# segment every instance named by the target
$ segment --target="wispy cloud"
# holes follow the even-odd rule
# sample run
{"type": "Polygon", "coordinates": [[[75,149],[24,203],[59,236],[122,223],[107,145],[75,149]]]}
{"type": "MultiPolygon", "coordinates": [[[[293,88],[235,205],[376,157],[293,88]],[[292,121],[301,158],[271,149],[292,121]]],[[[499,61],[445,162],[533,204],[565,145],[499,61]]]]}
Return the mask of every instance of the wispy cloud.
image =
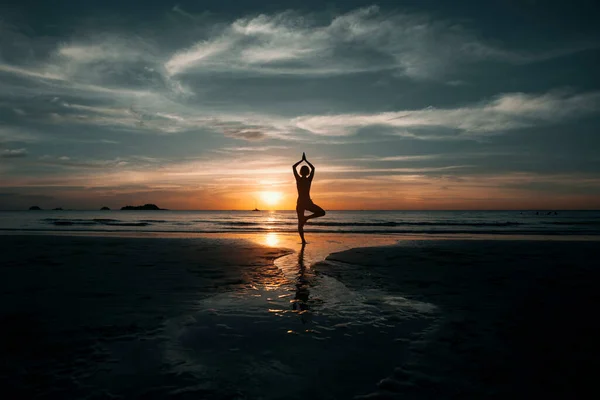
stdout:
{"type": "MultiPolygon", "coordinates": [[[[303,14],[291,11],[240,18],[226,23],[204,20],[208,27],[191,31],[190,36],[199,36],[193,45],[183,48],[162,45],[158,37],[136,35],[120,32],[88,33],[56,42],[53,49],[46,40],[44,51],[34,60],[16,57],[14,63],[0,61],[0,73],[20,78],[1,84],[12,97],[38,101],[43,96],[60,98],[53,107],[39,105],[43,113],[33,113],[31,120],[46,119],[53,124],[77,124],[145,133],[175,133],[196,130],[218,131],[228,137],[252,141],[274,138],[301,141],[306,133],[327,136],[347,136],[366,126],[392,127],[399,135],[431,139],[448,139],[447,135],[430,131],[440,127],[467,133],[490,133],[554,122],[597,111],[598,93],[568,95],[554,92],[540,95],[517,93],[505,94],[487,102],[456,108],[434,108],[377,113],[306,115],[299,109],[294,116],[283,116],[274,108],[256,111],[252,105],[235,103],[235,88],[227,104],[212,104],[205,87],[211,76],[245,77],[248,73],[274,77],[289,73],[309,80],[311,76],[350,74],[357,72],[387,71],[414,79],[440,78],[456,66],[484,60],[506,63],[526,63],[574,51],[580,47],[539,52],[504,49],[500,45],[487,43],[475,33],[450,21],[435,19],[426,15],[383,11],[374,5],[327,18],[317,14],[303,14]]],[[[172,11],[189,19],[194,16],[176,5],[172,11]]],[[[18,36],[18,40],[27,48],[33,48],[32,40],[18,36]]],[[[21,117],[30,109],[14,108],[21,117]]],[[[183,28],[174,26],[173,33],[183,28]]]]}
{"type": "Polygon", "coordinates": [[[27,150],[25,148],[21,148],[19,149],[9,149],[1,150],[0,153],[0,157],[3,158],[22,158],[27,156],[28,154],[27,150]]]}
{"type": "Polygon", "coordinates": [[[509,63],[525,63],[558,56],[569,52],[581,50],[581,46],[543,52],[512,51],[487,43],[468,30],[449,21],[435,20],[425,15],[401,13],[384,13],[375,5],[336,16],[326,22],[316,15],[303,15],[289,11],[283,13],[238,19],[227,26],[213,36],[201,40],[191,47],[177,52],[164,64],[169,76],[184,73],[206,73],[218,70],[243,71],[261,74],[303,74],[330,75],[383,70],[392,70],[401,75],[419,79],[441,76],[458,65],[486,60],[492,60],[509,63]]]}
{"type": "Polygon", "coordinates": [[[437,159],[442,157],[442,155],[434,154],[430,154],[426,155],[409,155],[387,156],[370,156],[366,157],[354,158],[353,161],[366,162],[405,162],[424,161],[437,159]]]}
{"type": "Polygon", "coordinates": [[[381,126],[399,129],[401,134],[406,130],[413,130],[412,134],[418,137],[419,129],[444,128],[456,130],[463,134],[488,134],[554,123],[599,112],[600,110],[600,92],[592,92],[580,94],[569,94],[556,92],[537,95],[518,93],[513,93],[501,95],[490,101],[474,105],[448,109],[439,109],[431,107],[420,110],[412,110],[371,114],[349,114],[299,117],[294,120],[296,126],[318,135],[335,136],[351,135],[361,128],[371,126],[381,126]]]}
{"type": "Polygon", "coordinates": [[[214,152],[219,153],[230,153],[253,152],[265,152],[273,150],[282,150],[289,149],[289,146],[270,145],[268,146],[244,146],[230,147],[226,147],[219,149],[215,149],[214,152]]]}
{"type": "Polygon", "coordinates": [[[600,109],[600,92],[574,93],[553,91],[541,94],[511,93],[500,95],[491,100],[455,108],[441,108],[429,107],[424,109],[365,114],[308,115],[292,118],[273,115],[220,113],[215,114],[201,110],[194,110],[187,107],[179,107],[177,112],[164,111],[158,108],[132,106],[127,107],[91,106],[62,102],[48,116],[50,122],[57,124],[81,124],[123,128],[142,132],[175,133],[201,129],[222,132],[225,136],[253,141],[271,138],[298,140],[303,133],[332,137],[353,135],[360,129],[368,127],[380,127],[392,129],[391,133],[402,136],[426,139],[445,140],[459,137],[463,139],[506,132],[511,130],[549,125],[598,113],[600,109]]]}
{"type": "Polygon", "coordinates": [[[82,169],[107,169],[118,168],[127,166],[129,162],[123,159],[101,160],[81,160],[67,156],[62,156],[56,157],[48,155],[45,155],[38,158],[38,163],[47,167],[56,167],[82,169]]]}
{"type": "Polygon", "coordinates": [[[62,102],[48,116],[50,122],[57,124],[75,124],[94,125],[133,130],[143,133],[176,133],[189,131],[206,130],[222,132],[225,136],[252,141],[260,140],[270,137],[277,137],[286,138],[286,134],[295,128],[282,117],[266,115],[237,113],[224,113],[216,114],[209,111],[192,109],[188,107],[162,103],[154,104],[140,102],[141,106],[131,104],[127,107],[105,106],[92,106],[62,102]]]}
{"type": "Polygon", "coordinates": [[[34,142],[40,140],[40,138],[38,134],[30,132],[18,127],[0,126],[0,143],[12,143],[10,142],[23,143],[34,142]]]}

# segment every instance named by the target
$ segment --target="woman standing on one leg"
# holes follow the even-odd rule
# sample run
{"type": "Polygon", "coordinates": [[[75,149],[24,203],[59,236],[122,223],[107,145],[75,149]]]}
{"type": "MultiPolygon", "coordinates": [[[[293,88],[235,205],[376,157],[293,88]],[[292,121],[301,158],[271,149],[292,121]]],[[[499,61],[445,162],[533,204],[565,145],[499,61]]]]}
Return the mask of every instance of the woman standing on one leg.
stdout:
{"type": "Polygon", "coordinates": [[[312,202],[310,195],[310,189],[316,168],[306,159],[305,153],[303,153],[302,159],[292,166],[296,182],[298,193],[297,207],[296,208],[298,219],[298,230],[303,244],[308,243],[305,241],[303,227],[309,219],[325,216],[326,212],[322,208],[312,202]],[[299,175],[296,169],[296,167],[304,161],[308,164],[301,167],[299,175]],[[304,217],[304,211],[306,210],[314,213],[304,217]]]}

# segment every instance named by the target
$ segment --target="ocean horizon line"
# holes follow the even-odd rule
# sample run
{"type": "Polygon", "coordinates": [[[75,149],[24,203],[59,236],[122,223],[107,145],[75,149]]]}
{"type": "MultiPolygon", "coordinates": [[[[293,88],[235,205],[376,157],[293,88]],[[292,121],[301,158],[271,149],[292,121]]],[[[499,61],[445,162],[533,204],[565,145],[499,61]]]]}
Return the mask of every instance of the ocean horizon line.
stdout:
{"type": "MultiPolygon", "coordinates": [[[[534,209],[327,209],[328,212],[337,212],[341,211],[348,212],[375,212],[379,211],[386,212],[533,212],[540,211],[573,212],[584,211],[599,212],[600,208],[593,209],[583,208],[562,209],[556,208],[536,208],[534,209]]],[[[22,211],[27,212],[34,211],[54,211],[58,212],[73,211],[81,212],[116,211],[144,212],[147,211],[151,212],[172,211],[197,212],[256,212],[255,210],[245,209],[174,209],[170,208],[158,210],[123,210],[116,208],[107,210],[82,208],[67,208],[58,210],[50,208],[45,209],[43,208],[39,210],[19,209],[0,209],[0,212],[17,212],[22,211]]],[[[259,212],[270,212],[295,211],[295,209],[260,209],[259,212]]]]}

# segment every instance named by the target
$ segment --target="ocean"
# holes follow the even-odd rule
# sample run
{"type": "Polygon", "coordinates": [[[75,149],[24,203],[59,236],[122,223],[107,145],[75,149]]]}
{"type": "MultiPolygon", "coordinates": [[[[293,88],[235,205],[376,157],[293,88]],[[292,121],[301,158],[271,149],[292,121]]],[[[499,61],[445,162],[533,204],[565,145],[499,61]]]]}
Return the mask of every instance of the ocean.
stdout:
{"type": "MultiPolygon", "coordinates": [[[[600,235],[600,211],[329,211],[325,217],[309,221],[306,232],[379,234],[470,234],[565,235],[600,235]]],[[[295,211],[125,211],[115,210],[111,211],[0,211],[0,231],[83,232],[211,233],[296,232],[297,222],[295,211]]]]}

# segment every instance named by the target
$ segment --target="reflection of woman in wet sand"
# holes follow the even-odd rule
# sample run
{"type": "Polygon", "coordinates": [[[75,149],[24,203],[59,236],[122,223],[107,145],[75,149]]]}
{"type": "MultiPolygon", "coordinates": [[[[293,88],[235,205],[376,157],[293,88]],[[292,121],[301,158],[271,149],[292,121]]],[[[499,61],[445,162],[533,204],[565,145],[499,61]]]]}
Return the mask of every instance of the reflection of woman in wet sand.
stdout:
{"type": "Polygon", "coordinates": [[[298,276],[296,284],[296,294],[293,303],[292,308],[299,313],[302,323],[306,324],[311,321],[310,309],[308,304],[309,298],[309,282],[306,276],[306,268],[304,264],[304,256],[305,244],[303,244],[298,255],[298,276]]]}
{"type": "Polygon", "coordinates": [[[322,208],[312,202],[310,195],[310,189],[316,168],[306,159],[305,153],[303,153],[302,159],[292,166],[296,182],[298,193],[297,207],[296,208],[298,219],[298,230],[303,244],[308,243],[305,241],[303,227],[309,219],[325,216],[326,212],[322,208]],[[304,161],[308,164],[301,167],[299,175],[296,169],[296,167],[304,161]],[[306,210],[313,212],[313,214],[304,217],[304,211],[306,210]]]}

